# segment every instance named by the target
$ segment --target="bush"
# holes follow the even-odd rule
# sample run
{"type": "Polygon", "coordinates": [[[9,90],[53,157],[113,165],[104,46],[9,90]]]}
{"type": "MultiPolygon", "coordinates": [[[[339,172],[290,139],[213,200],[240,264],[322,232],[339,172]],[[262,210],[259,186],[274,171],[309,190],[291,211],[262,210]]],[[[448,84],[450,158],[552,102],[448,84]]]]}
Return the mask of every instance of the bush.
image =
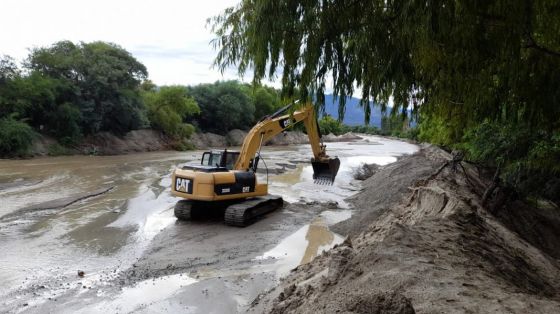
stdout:
{"type": "Polygon", "coordinates": [[[68,155],[72,153],[65,147],[57,143],[55,143],[48,146],[48,155],[51,156],[57,156],[68,155]]]}
{"type": "Polygon", "coordinates": [[[178,139],[185,138],[189,138],[195,130],[194,126],[183,122],[187,117],[199,114],[200,110],[194,99],[188,96],[186,88],[181,86],[166,86],[157,91],[151,91],[144,93],[144,98],[148,111],[148,116],[151,123],[154,128],[164,131],[168,135],[178,139]]]}
{"type": "Polygon", "coordinates": [[[19,156],[27,154],[31,146],[36,135],[32,128],[25,122],[14,120],[12,116],[7,118],[0,119],[0,156],[19,156]]]}
{"type": "Polygon", "coordinates": [[[380,129],[374,126],[368,125],[358,125],[356,126],[345,126],[347,132],[351,132],[358,133],[373,135],[380,135],[381,133],[380,129]]]}
{"type": "Polygon", "coordinates": [[[560,158],[560,131],[548,133],[543,131],[534,131],[528,126],[524,124],[513,124],[509,123],[501,124],[484,120],[483,123],[466,131],[462,143],[457,146],[465,151],[469,160],[495,167],[500,167],[502,182],[527,196],[542,196],[555,201],[560,201],[560,191],[557,183],[560,179],[560,166],[558,162],[560,158]]]}
{"type": "Polygon", "coordinates": [[[362,163],[359,167],[352,169],[352,174],[354,179],[362,181],[367,179],[372,176],[379,170],[379,166],[375,164],[370,164],[362,163]]]}
{"type": "Polygon", "coordinates": [[[330,115],[326,115],[319,120],[319,126],[321,133],[325,135],[327,134],[331,134],[340,135],[346,132],[343,123],[335,119],[331,116],[330,115]]]}

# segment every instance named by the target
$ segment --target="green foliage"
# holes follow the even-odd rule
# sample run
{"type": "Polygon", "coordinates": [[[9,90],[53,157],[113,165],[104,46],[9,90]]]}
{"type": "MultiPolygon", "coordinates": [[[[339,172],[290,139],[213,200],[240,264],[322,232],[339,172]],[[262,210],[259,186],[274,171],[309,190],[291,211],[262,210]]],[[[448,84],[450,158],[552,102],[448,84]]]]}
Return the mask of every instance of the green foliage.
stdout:
{"type": "Polygon", "coordinates": [[[278,91],[270,87],[258,85],[257,86],[245,85],[242,88],[247,96],[249,96],[252,103],[255,108],[254,117],[254,121],[255,123],[265,116],[269,115],[277,110],[282,106],[282,102],[278,91]]]}
{"type": "Polygon", "coordinates": [[[546,169],[555,175],[560,175],[560,131],[555,131],[550,137],[542,137],[545,139],[535,140],[528,154],[529,156],[528,163],[532,169],[546,169]]]}
{"type": "Polygon", "coordinates": [[[139,128],[145,125],[146,120],[143,114],[143,104],[139,92],[140,82],[147,77],[147,69],[128,52],[117,45],[103,42],[82,43],[77,44],[67,41],[60,41],[49,47],[33,49],[27,60],[26,67],[31,71],[58,82],[60,88],[55,95],[55,104],[61,104],[68,103],[78,109],[81,117],[79,123],[82,133],[89,134],[101,131],[107,131],[122,134],[130,130],[139,128]]]}
{"type": "Polygon", "coordinates": [[[18,156],[25,155],[28,151],[32,144],[35,134],[32,128],[24,122],[15,120],[13,116],[0,119],[0,156],[18,156]]]}
{"type": "Polygon", "coordinates": [[[192,120],[202,131],[223,134],[227,133],[230,129],[248,129],[252,127],[255,119],[255,106],[246,92],[248,90],[237,81],[227,81],[225,82],[218,82],[211,84],[203,84],[188,88],[188,92],[195,99],[201,110],[201,114],[192,120]]]}
{"type": "Polygon", "coordinates": [[[49,145],[47,149],[49,157],[50,156],[59,156],[68,155],[71,153],[69,149],[57,143],[56,143],[49,145]]]}
{"type": "Polygon", "coordinates": [[[346,126],[347,131],[349,132],[366,134],[375,135],[380,135],[382,131],[378,128],[374,126],[368,125],[357,125],[355,126],[346,126]]]}
{"type": "MultiPolygon", "coordinates": [[[[558,162],[560,158],[560,133],[557,131],[551,134],[547,134],[540,131],[532,131],[526,125],[502,124],[493,123],[487,120],[466,132],[463,142],[455,146],[466,151],[469,159],[488,165],[502,168],[502,178],[506,184],[515,187],[521,192],[528,194],[541,194],[546,191],[543,187],[549,182],[554,181],[560,174],[560,166],[558,162]]],[[[558,190],[551,194],[546,196],[552,199],[557,199],[558,190]]]]}
{"type": "Polygon", "coordinates": [[[344,133],[345,133],[345,127],[341,122],[329,115],[327,115],[323,117],[318,121],[320,132],[325,135],[330,134],[340,135],[344,133]]]}
{"type": "Polygon", "coordinates": [[[183,121],[187,118],[199,114],[200,110],[194,99],[188,96],[186,87],[180,86],[165,86],[157,90],[149,91],[144,93],[144,99],[148,112],[148,117],[154,128],[159,129],[171,136],[178,138],[188,138],[194,131],[194,126],[183,121]]]}
{"type": "Polygon", "coordinates": [[[9,56],[5,55],[0,57],[0,87],[8,81],[20,75],[20,71],[15,63],[14,59],[9,56]]]}
{"type": "Polygon", "coordinates": [[[490,114],[495,117],[502,114],[502,108],[509,107],[507,115],[515,115],[518,109],[526,109],[528,115],[537,122],[542,118],[557,123],[557,119],[551,119],[541,114],[550,112],[559,113],[560,108],[549,100],[558,99],[560,92],[555,83],[560,79],[560,71],[550,71],[558,68],[560,56],[560,11],[556,2],[551,0],[512,3],[493,1],[388,1],[383,0],[363,1],[266,1],[244,0],[237,6],[210,20],[216,36],[214,43],[219,50],[215,63],[222,70],[231,65],[237,65],[240,73],[251,69],[257,81],[265,77],[274,77],[280,69],[285,91],[299,86],[303,99],[315,94],[321,103],[327,79],[332,73],[334,93],[340,96],[344,107],[344,96],[352,94],[355,86],[361,87],[364,106],[371,97],[376,103],[386,104],[390,96],[394,97],[394,114],[411,103],[416,109],[421,103],[426,111],[484,118],[490,114]]]}
{"type": "Polygon", "coordinates": [[[407,116],[399,115],[391,115],[387,116],[383,116],[381,122],[381,135],[389,135],[399,137],[405,137],[405,135],[410,128],[409,124],[409,120],[407,116]]]}
{"type": "Polygon", "coordinates": [[[419,134],[418,136],[420,140],[430,142],[437,145],[448,145],[455,142],[451,136],[453,128],[448,121],[441,117],[437,116],[427,116],[421,115],[421,122],[419,126],[419,134]]]}
{"type": "MultiPolygon", "coordinates": [[[[560,130],[560,35],[560,5],[554,0],[518,1],[447,0],[437,1],[404,0],[340,1],[245,0],[210,21],[216,36],[214,43],[218,50],[216,64],[221,70],[235,64],[241,74],[251,69],[256,81],[281,73],[284,91],[288,93],[298,87],[302,98],[316,97],[323,104],[326,81],[332,76],[332,89],[342,100],[353,92],[356,85],[361,89],[367,119],[370,113],[366,102],[372,100],[383,105],[394,97],[393,117],[411,107],[419,122],[418,137],[442,145],[467,148],[470,158],[495,165],[503,160],[503,168],[519,170],[514,186],[528,186],[538,173],[557,172],[553,157],[557,156],[556,136],[560,130]]],[[[539,192],[539,184],[533,184],[526,191],[539,192]]],[[[404,130],[390,132],[401,135],[412,132],[404,130]]],[[[341,101],[339,110],[343,111],[345,103],[341,101]]]]}
{"type": "Polygon", "coordinates": [[[81,139],[82,135],[105,131],[121,134],[133,129],[137,129],[148,125],[143,101],[140,95],[140,82],[147,77],[146,68],[123,49],[114,44],[99,42],[74,44],[68,41],[62,41],[47,47],[33,49],[25,63],[26,71],[20,71],[11,58],[7,57],[0,58],[0,118],[15,114],[24,119],[27,124],[43,133],[49,134],[57,138],[64,145],[73,145],[81,139]]]}

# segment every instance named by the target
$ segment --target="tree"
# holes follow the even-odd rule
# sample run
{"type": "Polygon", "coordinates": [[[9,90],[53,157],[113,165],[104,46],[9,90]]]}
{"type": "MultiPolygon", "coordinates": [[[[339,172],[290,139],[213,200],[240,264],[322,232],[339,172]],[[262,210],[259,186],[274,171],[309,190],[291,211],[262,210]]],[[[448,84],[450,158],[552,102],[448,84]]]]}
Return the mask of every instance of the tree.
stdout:
{"type": "Polygon", "coordinates": [[[162,130],[167,134],[177,138],[188,138],[194,131],[194,127],[190,124],[183,122],[187,118],[196,115],[200,113],[200,109],[193,98],[189,96],[185,87],[181,86],[165,86],[158,89],[154,89],[150,91],[144,92],[143,96],[147,107],[149,120],[154,128],[162,130]]]}
{"type": "Polygon", "coordinates": [[[255,108],[254,119],[255,123],[265,116],[271,114],[282,106],[280,95],[274,88],[261,85],[251,85],[247,84],[243,86],[244,93],[249,96],[255,108]]]}
{"type": "Polygon", "coordinates": [[[213,132],[221,134],[225,134],[232,129],[248,129],[252,127],[255,113],[255,107],[250,98],[244,91],[241,84],[236,81],[228,81],[224,82],[217,82],[213,84],[203,84],[189,88],[189,93],[195,99],[201,110],[201,114],[193,121],[204,131],[213,132]]]}
{"type": "MultiPolygon", "coordinates": [[[[243,0],[239,5],[210,20],[216,36],[214,43],[218,51],[215,63],[222,70],[235,64],[241,74],[250,70],[257,82],[266,77],[273,77],[280,72],[284,91],[289,94],[297,87],[303,99],[315,98],[323,106],[326,83],[331,76],[333,92],[340,97],[339,118],[343,116],[346,96],[352,94],[356,85],[362,90],[362,105],[369,121],[369,99],[382,106],[394,97],[392,115],[405,114],[411,106],[425,140],[437,139],[442,144],[458,147],[472,144],[477,138],[465,136],[487,121],[505,130],[522,129],[539,134],[551,148],[555,145],[554,136],[560,128],[560,38],[560,7],[556,0],[516,1],[451,0],[424,1],[414,0],[395,1],[377,0],[366,1],[344,0],[333,1],[243,0]]],[[[536,141],[511,143],[512,147],[523,148],[524,154],[496,156],[508,164],[523,164],[536,141]]],[[[530,176],[551,178],[550,170],[529,167],[530,176]]]]}
{"type": "Polygon", "coordinates": [[[42,75],[59,81],[66,86],[66,91],[59,95],[58,103],[68,103],[77,107],[81,115],[80,124],[84,133],[89,134],[101,131],[109,131],[121,134],[132,129],[136,129],[145,125],[147,121],[143,114],[143,106],[139,91],[141,81],[147,77],[147,71],[144,65],[137,61],[129,52],[114,44],[102,42],[83,43],[77,44],[67,41],[60,41],[49,47],[33,49],[26,63],[27,68],[42,75]]]}
{"type": "Polygon", "coordinates": [[[20,72],[14,60],[9,56],[5,55],[0,57],[0,86],[4,85],[8,81],[18,76],[19,76],[20,72]]]}

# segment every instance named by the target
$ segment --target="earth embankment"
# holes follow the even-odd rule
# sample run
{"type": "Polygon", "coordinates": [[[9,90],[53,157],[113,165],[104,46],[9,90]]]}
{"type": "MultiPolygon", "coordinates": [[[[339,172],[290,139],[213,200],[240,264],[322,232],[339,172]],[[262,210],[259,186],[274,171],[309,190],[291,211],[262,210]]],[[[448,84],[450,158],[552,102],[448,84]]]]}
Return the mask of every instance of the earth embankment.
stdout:
{"type": "MultiPolygon", "coordinates": [[[[97,134],[88,136],[78,144],[71,147],[62,147],[54,138],[44,135],[38,136],[33,145],[30,154],[34,156],[57,155],[121,155],[139,152],[143,152],[173,150],[186,144],[190,147],[197,149],[222,148],[233,146],[241,146],[248,132],[236,129],[230,131],[225,135],[210,133],[196,133],[183,143],[170,137],[159,131],[150,129],[143,129],[131,131],[121,136],[106,132],[101,132],[97,134]]],[[[308,136],[300,131],[290,131],[274,138],[266,145],[286,145],[305,144],[309,143],[308,136]]],[[[361,136],[351,133],[338,136],[329,133],[322,138],[326,142],[343,142],[360,140],[361,136]]]]}
{"type": "MultiPolygon", "coordinates": [[[[255,300],[250,312],[291,313],[415,313],[560,313],[560,264],[558,257],[560,238],[560,210],[551,203],[536,208],[520,200],[482,203],[482,198],[491,181],[481,176],[474,166],[454,159],[450,154],[438,148],[426,146],[418,153],[383,168],[364,182],[364,190],[349,199],[357,210],[351,219],[336,226],[335,230],[348,236],[345,242],[307,264],[299,266],[277,287],[255,300]]],[[[501,197],[498,191],[491,199],[495,200],[501,197]]]]}

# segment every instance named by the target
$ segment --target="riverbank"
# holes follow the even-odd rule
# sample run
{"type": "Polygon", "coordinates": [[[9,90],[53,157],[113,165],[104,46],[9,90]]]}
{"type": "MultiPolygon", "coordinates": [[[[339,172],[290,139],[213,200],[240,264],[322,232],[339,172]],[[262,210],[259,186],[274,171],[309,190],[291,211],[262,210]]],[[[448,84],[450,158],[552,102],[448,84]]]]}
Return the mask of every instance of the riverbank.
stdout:
{"type": "Polygon", "coordinates": [[[356,210],[350,219],[336,225],[331,229],[348,237],[345,242],[307,264],[298,267],[278,286],[254,300],[250,313],[314,313],[318,312],[385,313],[560,313],[560,209],[550,204],[536,208],[520,200],[501,202],[499,192],[487,204],[482,202],[483,195],[491,181],[469,164],[454,161],[451,155],[438,148],[424,147],[420,152],[383,168],[364,182],[364,190],[348,200],[356,210]]]}
{"type": "MultiPolygon", "coordinates": [[[[189,139],[182,142],[175,140],[158,131],[150,129],[130,131],[121,137],[107,132],[103,132],[84,138],[82,142],[72,147],[64,147],[51,137],[41,135],[37,137],[29,154],[31,157],[40,156],[79,155],[123,155],[132,153],[173,150],[223,148],[235,146],[241,146],[248,131],[236,129],[232,130],[225,135],[210,133],[195,133],[189,139]]],[[[292,131],[279,135],[266,145],[288,145],[305,144],[309,142],[307,135],[300,131],[292,131]]],[[[324,142],[344,142],[360,140],[360,136],[351,132],[338,136],[331,134],[323,136],[324,142]]]]}

